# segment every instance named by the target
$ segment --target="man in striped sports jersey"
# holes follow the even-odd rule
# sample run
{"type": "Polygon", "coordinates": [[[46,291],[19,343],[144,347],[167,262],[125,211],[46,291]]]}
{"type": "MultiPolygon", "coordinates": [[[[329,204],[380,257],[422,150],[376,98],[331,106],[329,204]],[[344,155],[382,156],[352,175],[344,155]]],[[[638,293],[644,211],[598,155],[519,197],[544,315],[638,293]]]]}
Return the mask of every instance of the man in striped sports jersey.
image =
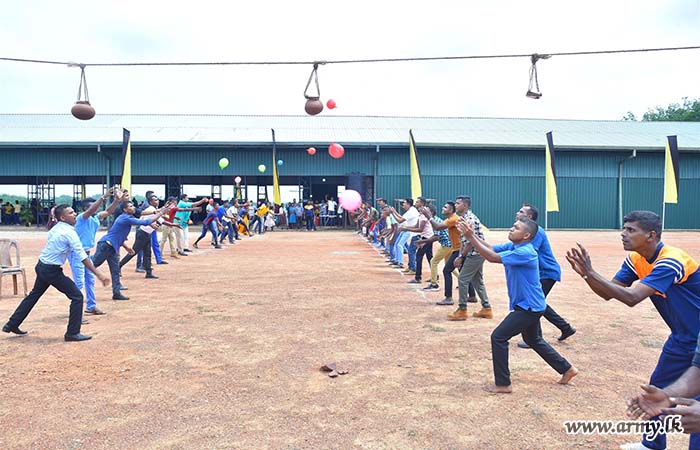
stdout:
{"type": "MultiPolygon", "coordinates": [[[[661,242],[661,220],[657,214],[647,211],[632,211],[625,217],[621,236],[624,249],[631,252],[611,282],[593,270],[589,254],[581,244],[567,252],[567,259],[573,268],[587,283],[594,292],[605,300],[614,298],[629,306],[634,306],[649,297],[664,320],[671,330],[671,334],[665,343],[656,367],[650,378],[649,386],[643,386],[643,393],[629,401],[630,415],[641,416],[640,410],[652,403],[660,397],[668,398],[664,391],[692,366],[700,325],[700,275],[698,263],[683,250],[666,245],[661,242]],[[631,286],[635,280],[640,280],[636,285],[631,286]]],[[[629,449],[666,449],[666,434],[660,434],[653,440],[642,439],[642,443],[629,444],[621,448],[629,449]]],[[[700,449],[700,434],[692,433],[689,448],[700,449]]],[[[658,414],[653,414],[644,416],[658,421],[658,414]]],[[[694,391],[691,396],[700,394],[700,391],[694,391]]],[[[669,390],[670,395],[680,395],[669,390]]],[[[659,407],[670,406],[669,402],[659,407]]]]}

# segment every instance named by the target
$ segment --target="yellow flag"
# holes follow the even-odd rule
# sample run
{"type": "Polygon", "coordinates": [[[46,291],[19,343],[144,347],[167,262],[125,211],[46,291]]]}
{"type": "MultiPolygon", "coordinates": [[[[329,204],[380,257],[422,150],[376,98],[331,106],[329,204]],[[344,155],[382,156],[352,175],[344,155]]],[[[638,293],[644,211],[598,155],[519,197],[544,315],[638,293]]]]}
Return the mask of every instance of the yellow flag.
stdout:
{"type": "Polygon", "coordinates": [[[122,168],[121,187],[126,190],[131,191],[131,146],[130,133],[128,129],[123,129],[122,161],[122,168]]]}
{"type": "Polygon", "coordinates": [[[274,205],[281,205],[281,198],[279,185],[278,174],[278,166],[276,156],[276,147],[275,132],[272,128],[273,148],[273,201],[274,205]]]}
{"type": "Polygon", "coordinates": [[[664,203],[678,203],[679,171],[679,155],[677,143],[677,136],[667,136],[667,141],[665,155],[665,166],[664,189],[664,203]]]}
{"type": "Polygon", "coordinates": [[[422,196],[422,187],[419,164],[416,151],[416,147],[414,138],[412,134],[412,130],[409,130],[409,142],[410,164],[411,197],[415,200],[417,198],[422,196]]]}
{"type": "Polygon", "coordinates": [[[550,211],[559,212],[559,207],[557,191],[556,176],[554,150],[552,132],[548,132],[546,135],[547,139],[546,150],[546,212],[552,212],[550,211]]]}

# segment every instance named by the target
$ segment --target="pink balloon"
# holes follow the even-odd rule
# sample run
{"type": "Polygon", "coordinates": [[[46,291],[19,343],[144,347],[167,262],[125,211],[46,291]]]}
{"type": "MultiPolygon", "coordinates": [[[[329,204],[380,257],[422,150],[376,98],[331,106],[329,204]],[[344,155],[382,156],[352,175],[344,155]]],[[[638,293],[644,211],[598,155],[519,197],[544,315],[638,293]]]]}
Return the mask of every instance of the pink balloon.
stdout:
{"type": "Polygon", "coordinates": [[[335,101],[333,99],[329,99],[326,104],[326,105],[328,108],[329,109],[335,109],[337,105],[335,101]]]}
{"type": "Polygon", "coordinates": [[[307,148],[306,151],[309,155],[315,155],[316,153],[316,149],[313,147],[309,147],[311,148],[307,148]]]}
{"type": "Polygon", "coordinates": [[[331,157],[336,158],[334,159],[342,158],[344,155],[344,149],[342,145],[335,143],[331,143],[329,147],[328,151],[331,157]]]}
{"type": "Polygon", "coordinates": [[[346,190],[339,195],[339,203],[342,208],[347,211],[352,212],[356,211],[360,207],[362,203],[362,199],[360,194],[356,191],[352,190],[346,190]]]}

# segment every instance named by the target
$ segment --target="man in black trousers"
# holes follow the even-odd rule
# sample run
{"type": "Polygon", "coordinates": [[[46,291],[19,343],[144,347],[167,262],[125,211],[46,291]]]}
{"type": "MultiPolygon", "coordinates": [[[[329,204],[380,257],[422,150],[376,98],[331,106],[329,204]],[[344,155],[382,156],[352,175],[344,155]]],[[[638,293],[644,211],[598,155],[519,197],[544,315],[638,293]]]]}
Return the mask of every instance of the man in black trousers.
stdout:
{"type": "Polygon", "coordinates": [[[72,207],[62,204],[55,208],[54,213],[58,223],[49,231],[47,243],[40,256],[35,269],[37,276],[32,290],[22,301],[3,328],[3,332],[23,335],[28,333],[19,328],[39,299],[49,287],[53,286],[68,297],[71,301],[69,319],[67,331],[64,337],[65,341],[84,341],[92,338],[81,333],[83,295],[72,280],[63,274],[62,267],[71,252],[75,252],[87,269],[94,273],[104,286],[109,286],[110,279],[98,272],[87,255],[74,228],[77,216],[72,207]]]}

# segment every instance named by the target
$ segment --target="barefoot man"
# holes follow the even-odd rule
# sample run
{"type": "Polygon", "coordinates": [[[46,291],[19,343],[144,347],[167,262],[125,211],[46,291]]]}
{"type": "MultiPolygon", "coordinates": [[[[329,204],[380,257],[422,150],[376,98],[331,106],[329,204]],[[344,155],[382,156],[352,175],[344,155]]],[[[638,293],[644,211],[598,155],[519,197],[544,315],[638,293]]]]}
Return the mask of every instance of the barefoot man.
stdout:
{"type": "Polygon", "coordinates": [[[538,256],[530,241],[537,235],[538,225],[529,218],[521,217],[514,223],[508,235],[510,242],[498,245],[491,246],[476,236],[473,224],[463,218],[458,223],[458,229],[470,242],[478,253],[490,262],[504,264],[511,311],[491,334],[492,357],[495,379],[495,384],[487,386],[486,391],[493,393],[512,393],[508,357],[508,342],[514,336],[522,334],[524,341],[555,370],[562,375],[559,384],[568,384],[578,371],[542,338],[540,320],[546,308],[545,298],[539,279],[538,256]]]}

